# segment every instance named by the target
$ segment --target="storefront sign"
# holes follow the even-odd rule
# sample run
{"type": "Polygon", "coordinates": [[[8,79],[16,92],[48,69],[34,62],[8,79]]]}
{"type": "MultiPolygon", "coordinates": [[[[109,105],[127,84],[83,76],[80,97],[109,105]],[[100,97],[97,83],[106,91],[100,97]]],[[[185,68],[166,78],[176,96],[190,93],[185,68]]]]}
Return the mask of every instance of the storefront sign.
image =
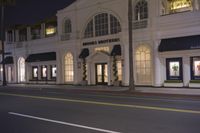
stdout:
{"type": "Polygon", "coordinates": [[[85,42],[83,42],[83,46],[92,45],[105,44],[116,42],[119,42],[120,40],[120,38],[115,38],[111,39],[108,39],[95,41],[85,42]]]}

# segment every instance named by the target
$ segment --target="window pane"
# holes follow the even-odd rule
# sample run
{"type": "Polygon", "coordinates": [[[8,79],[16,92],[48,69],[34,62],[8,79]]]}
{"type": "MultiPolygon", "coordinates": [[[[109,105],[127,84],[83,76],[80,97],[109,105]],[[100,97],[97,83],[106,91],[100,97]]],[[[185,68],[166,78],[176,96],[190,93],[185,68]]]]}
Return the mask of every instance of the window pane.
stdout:
{"type": "Polygon", "coordinates": [[[74,76],[73,63],[73,57],[71,53],[67,53],[65,57],[65,82],[72,82],[74,80],[74,76]]]}
{"type": "Polygon", "coordinates": [[[136,77],[137,83],[142,84],[150,84],[152,80],[151,75],[151,58],[150,49],[148,47],[144,46],[141,46],[137,49],[136,54],[136,77]]]}

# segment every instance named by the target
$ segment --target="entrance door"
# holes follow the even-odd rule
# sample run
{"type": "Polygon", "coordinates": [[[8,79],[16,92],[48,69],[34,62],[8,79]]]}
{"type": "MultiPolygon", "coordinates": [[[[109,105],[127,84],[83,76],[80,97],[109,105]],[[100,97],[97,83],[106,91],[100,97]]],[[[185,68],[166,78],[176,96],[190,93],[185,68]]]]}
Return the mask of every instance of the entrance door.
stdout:
{"type": "Polygon", "coordinates": [[[108,67],[107,63],[100,63],[96,64],[96,84],[99,85],[107,85],[108,83],[108,67]]]}

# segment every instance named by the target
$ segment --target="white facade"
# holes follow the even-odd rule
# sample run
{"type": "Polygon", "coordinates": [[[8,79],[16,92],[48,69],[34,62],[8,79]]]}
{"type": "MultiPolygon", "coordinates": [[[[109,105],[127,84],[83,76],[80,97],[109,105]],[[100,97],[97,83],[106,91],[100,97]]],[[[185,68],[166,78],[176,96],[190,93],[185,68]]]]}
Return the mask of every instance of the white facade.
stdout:
{"type": "MultiPolygon", "coordinates": [[[[18,83],[36,83],[69,84],[81,84],[83,80],[87,80],[88,85],[96,85],[100,84],[107,85],[113,85],[116,79],[121,81],[121,85],[125,86],[129,85],[129,62],[128,21],[128,0],[78,0],[69,6],[57,12],[57,31],[55,35],[50,37],[45,37],[45,28],[48,27],[44,23],[40,25],[40,39],[31,39],[32,28],[27,26],[26,33],[27,37],[25,41],[19,39],[19,30],[12,30],[12,32],[7,32],[7,39],[6,51],[12,54],[14,63],[6,65],[12,67],[12,80],[9,82],[18,83]],[[32,54],[43,53],[56,52],[56,60],[36,61],[25,62],[25,77],[23,77],[23,69],[18,67],[23,66],[19,64],[20,59],[26,59],[32,54]],[[33,81],[33,67],[38,67],[37,72],[37,79],[33,81]],[[52,77],[52,66],[56,66],[56,79],[52,77]],[[82,55],[85,57],[80,57],[85,48],[89,51],[88,55],[82,55]],[[116,45],[120,45],[121,51],[117,54],[115,50],[116,45]],[[40,77],[46,73],[46,77],[40,77]],[[118,55],[113,56],[113,52],[118,55]],[[9,40],[11,37],[11,43],[9,40]]],[[[192,58],[200,56],[200,50],[197,48],[193,49],[165,50],[158,52],[164,39],[168,42],[168,38],[172,38],[189,37],[200,35],[200,13],[199,8],[200,2],[197,0],[175,0],[170,3],[168,0],[133,0],[133,46],[134,68],[134,77],[136,85],[155,86],[164,86],[165,81],[180,80],[183,86],[189,86],[190,80],[198,80],[199,75],[191,75],[192,59],[198,63],[198,58],[192,58]],[[177,71],[182,67],[182,73],[179,75],[172,75],[172,71],[167,68],[174,62],[181,63],[177,71]]]]}

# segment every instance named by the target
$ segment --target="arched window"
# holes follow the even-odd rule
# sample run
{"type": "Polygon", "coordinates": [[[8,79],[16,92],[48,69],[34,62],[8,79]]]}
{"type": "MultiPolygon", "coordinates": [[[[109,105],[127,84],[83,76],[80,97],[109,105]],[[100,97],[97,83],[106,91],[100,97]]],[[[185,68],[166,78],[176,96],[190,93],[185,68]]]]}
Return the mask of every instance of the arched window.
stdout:
{"type": "Polygon", "coordinates": [[[85,28],[85,33],[84,34],[85,38],[88,38],[93,37],[94,34],[93,29],[93,20],[91,20],[87,25],[86,30],[85,28]]]}
{"type": "Polygon", "coordinates": [[[18,61],[18,79],[19,77],[18,81],[21,82],[25,82],[25,59],[22,57],[20,57],[18,61]]]}
{"type": "Polygon", "coordinates": [[[148,17],[148,4],[146,0],[141,0],[138,2],[137,3],[135,7],[135,20],[140,20],[149,18],[148,17]]]}
{"type": "Polygon", "coordinates": [[[74,70],[73,66],[74,68],[73,56],[70,52],[66,54],[64,58],[65,66],[64,65],[65,69],[63,70],[65,70],[64,74],[65,80],[65,82],[73,82],[74,80],[74,70]]]}
{"type": "Polygon", "coordinates": [[[90,20],[86,27],[84,34],[84,38],[88,38],[98,36],[102,36],[112,34],[116,34],[120,32],[121,32],[121,28],[120,23],[116,17],[110,14],[106,13],[103,13],[99,14],[93,17],[92,20],[90,20]]]}
{"type": "Polygon", "coordinates": [[[145,45],[142,45],[138,47],[136,51],[136,80],[138,84],[146,85],[150,85],[152,81],[151,64],[151,52],[149,48],[145,45]]]}
{"type": "Polygon", "coordinates": [[[115,17],[112,15],[110,15],[110,32],[111,34],[115,34],[119,32],[121,32],[121,27],[119,22],[116,17],[115,17]]]}
{"type": "Polygon", "coordinates": [[[72,20],[69,19],[65,20],[64,25],[64,33],[71,33],[72,31],[71,21],[72,20]]]}

